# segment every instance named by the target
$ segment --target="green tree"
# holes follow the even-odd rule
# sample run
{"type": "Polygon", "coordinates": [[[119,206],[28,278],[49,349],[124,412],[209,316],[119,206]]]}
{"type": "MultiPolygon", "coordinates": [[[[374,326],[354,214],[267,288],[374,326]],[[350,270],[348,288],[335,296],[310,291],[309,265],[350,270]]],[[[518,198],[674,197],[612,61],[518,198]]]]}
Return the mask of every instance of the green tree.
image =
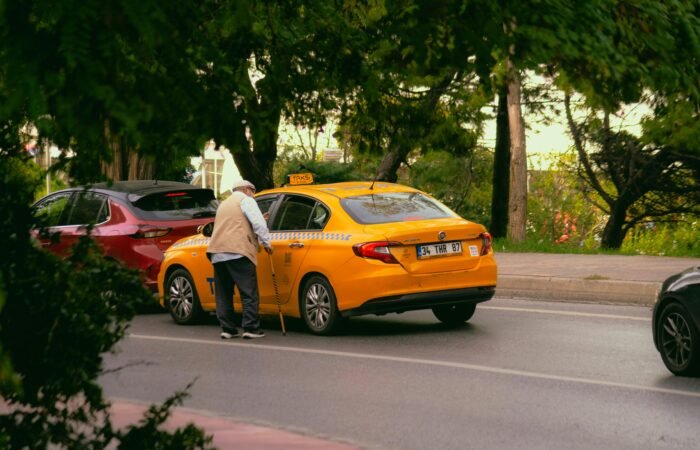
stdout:
{"type": "Polygon", "coordinates": [[[345,100],[341,123],[347,130],[354,148],[361,153],[373,153],[383,156],[376,173],[377,180],[397,181],[399,168],[409,162],[407,157],[417,150],[424,152],[435,148],[434,144],[441,140],[443,150],[463,155],[474,150],[477,137],[485,117],[481,110],[488,97],[483,81],[488,79],[489,49],[484,43],[485,32],[481,24],[492,24],[479,18],[489,17],[497,7],[494,3],[414,0],[397,2],[384,2],[382,12],[366,29],[372,39],[367,48],[364,63],[364,75],[352,97],[345,100]]]}
{"type": "MultiPolygon", "coordinates": [[[[495,38],[491,41],[494,57],[497,62],[494,79],[497,87],[509,86],[514,89],[523,71],[530,71],[555,80],[560,85],[569,89],[573,87],[593,103],[609,112],[615,111],[622,102],[639,101],[646,89],[663,96],[684,92],[697,100],[700,88],[697,82],[698,38],[700,34],[699,19],[700,12],[697,2],[684,0],[665,2],[647,0],[634,2],[598,0],[585,2],[563,2],[559,0],[546,0],[535,4],[526,2],[501,2],[501,10],[491,19],[502,24],[503,39],[495,38]]],[[[511,191],[515,186],[522,194],[526,182],[522,169],[516,180],[511,176],[511,191]]],[[[518,220],[517,224],[510,223],[511,233],[522,237],[523,220],[518,220]],[[514,233],[513,226],[520,228],[518,233],[514,233]]],[[[495,176],[505,178],[504,168],[499,168],[495,176]]],[[[510,130],[510,136],[518,136],[523,130],[510,130]]],[[[511,98],[510,102],[516,107],[521,99],[511,98]]],[[[511,152],[511,158],[521,158],[520,152],[511,152]]],[[[516,146],[511,138],[511,151],[516,146]]],[[[511,192],[511,196],[522,197],[517,193],[511,192]]]]}
{"type": "Polygon", "coordinates": [[[0,15],[0,122],[18,127],[30,122],[38,128],[38,140],[51,142],[81,157],[72,159],[69,169],[73,175],[94,180],[102,173],[113,179],[150,177],[160,172],[155,166],[193,152],[206,137],[198,123],[193,106],[202,101],[197,67],[204,67],[206,62],[201,58],[202,48],[211,45],[196,31],[213,12],[211,3],[180,2],[173,4],[157,1],[65,2],[48,4],[27,0],[3,3],[0,15]]]}
{"type": "Polygon", "coordinates": [[[325,162],[308,159],[301,159],[294,157],[287,160],[278,160],[276,172],[278,174],[276,177],[277,185],[283,185],[287,183],[287,176],[291,174],[300,173],[311,173],[314,177],[314,183],[319,184],[353,181],[363,178],[358,172],[357,164],[355,162],[349,163],[329,162],[325,162]]]}
{"type": "Polygon", "coordinates": [[[493,165],[493,156],[491,152],[478,146],[476,150],[466,155],[457,155],[436,149],[430,151],[410,164],[408,174],[407,181],[410,185],[429,193],[441,201],[461,216],[475,222],[482,223],[487,223],[489,218],[489,204],[491,196],[491,173],[493,165]]]}
{"type": "Polygon", "coordinates": [[[700,133],[694,104],[677,98],[661,101],[658,97],[654,116],[643,121],[641,138],[626,132],[615,130],[610,126],[610,113],[593,111],[582,124],[573,119],[568,94],[566,101],[567,117],[580,162],[580,175],[594,194],[591,198],[609,216],[601,237],[601,247],[606,248],[620,249],[627,233],[638,225],[647,222],[663,222],[685,214],[696,217],[700,216],[700,133]]]}
{"type": "MultiPolygon", "coordinates": [[[[356,77],[360,28],[351,26],[342,4],[315,0],[275,3],[254,0],[232,1],[177,2],[120,0],[107,2],[63,2],[49,5],[28,0],[6,3],[0,12],[0,122],[36,125],[41,140],[48,140],[78,156],[70,164],[71,174],[96,179],[102,171],[110,179],[147,178],[158,175],[173,176],[168,167],[198,153],[205,141],[212,138],[230,148],[243,175],[262,187],[272,187],[272,165],[276,157],[278,128],[282,116],[296,124],[321,125],[324,120],[323,111],[337,107],[330,94],[342,95],[346,80],[356,77]]],[[[359,5],[348,9],[351,13],[361,10],[359,5]]]]}
{"type": "Polygon", "coordinates": [[[273,167],[277,154],[278,132],[281,120],[315,129],[325,123],[325,112],[337,109],[337,99],[343,97],[362,69],[361,49],[368,38],[361,30],[361,17],[366,8],[351,3],[331,2],[312,0],[301,2],[269,2],[248,0],[224,3],[211,21],[202,31],[214,45],[206,56],[207,65],[201,67],[200,83],[205,94],[197,115],[215,140],[231,149],[236,164],[243,176],[262,188],[273,187],[273,167]]]}
{"type": "Polygon", "coordinates": [[[459,74],[450,74],[441,80],[438,85],[426,89],[417,87],[413,90],[403,87],[372,100],[359,99],[341,125],[350,129],[350,144],[358,154],[379,155],[381,160],[373,179],[395,182],[399,179],[399,167],[409,164],[409,157],[416,151],[423,154],[432,150],[447,151],[464,157],[474,151],[485,117],[481,110],[484,98],[472,82],[472,89],[464,87],[470,80],[454,78],[459,74]]]}
{"type": "MultiPolygon", "coordinates": [[[[114,430],[109,419],[108,404],[96,379],[102,371],[102,354],[111,350],[124,335],[137,306],[152,303],[152,297],[143,286],[137,273],[103,257],[91,238],[85,236],[76,246],[71,257],[64,260],[44,251],[34,243],[30,230],[34,223],[30,207],[40,180],[28,162],[3,150],[0,154],[0,189],[14,195],[0,197],[0,206],[5,212],[0,220],[0,234],[6,238],[3,242],[4,257],[0,263],[0,299],[4,300],[0,314],[0,395],[11,407],[10,413],[0,415],[0,441],[4,448],[46,448],[52,445],[69,448],[105,448],[111,442],[122,442],[128,434],[162,425],[155,416],[147,416],[142,424],[133,427],[127,433],[114,430]]],[[[175,432],[174,436],[182,436],[183,448],[208,448],[210,440],[199,430],[192,426],[175,432]]],[[[178,393],[162,407],[167,411],[173,406],[180,403],[185,393],[178,393]]],[[[172,433],[160,432],[160,439],[150,441],[159,444],[174,439],[172,433]]]]}
{"type": "MultiPolygon", "coordinates": [[[[181,160],[201,130],[190,107],[198,101],[200,59],[186,57],[187,50],[208,45],[197,40],[194,30],[203,23],[207,5],[190,3],[167,4],[156,1],[74,2],[46,3],[21,0],[0,3],[0,189],[3,193],[0,204],[4,212],[0,227],[6,257],[0,264],[3,304],[0,314],[1,365],[12,370],[1,374],[2,397],[15,409],[0,419],[0,435],[11,448],[43,448],[53,445],[75,448],[103,448],[112,440],[120,441],[127,436],[111,428],[107,403],[96,380],[102,368],[102,353],[110,351],[122,335],[137,305],[152,301],[137,274],[103,258],[88,238],[82,241],[68,260],[60,260],[34,246],[30,232],[34,225],[30,209],[39,179],[27,165],[23,145],[28,123],[37,127],[40,141],[51,141],[74,154],[74,158],[61,160],[78,182],[89,182],[102,178],[103,165],[115,165],[115,171],[106,170],[116,179],[158,172],[142,163],[167,155],[162,161],[181,160]]],[[[189,448],[207,448],[208,440],[199,429],[189,427],[174,434],[189,448]]],[[[142,427],[158,427],[159,416],[146,417],[142,427]]],[[[169,407],[181,401],[181,393],[165,404],[169,407]]],[[[171,438],[171,433],[160,433],[160,443],[171,438]]]]}

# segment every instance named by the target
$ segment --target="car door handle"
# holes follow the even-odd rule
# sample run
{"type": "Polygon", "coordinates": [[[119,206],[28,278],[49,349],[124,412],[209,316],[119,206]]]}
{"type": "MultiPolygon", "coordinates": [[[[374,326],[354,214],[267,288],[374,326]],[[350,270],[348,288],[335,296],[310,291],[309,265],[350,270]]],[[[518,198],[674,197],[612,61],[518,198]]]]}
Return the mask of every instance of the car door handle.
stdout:
{"type": "Polygon", "coordinates": [[[291,248],[300,248],[304,247],[304,244],[301,242],[293,242],[295,243],[290,243],[288,246],[291,248]]]}

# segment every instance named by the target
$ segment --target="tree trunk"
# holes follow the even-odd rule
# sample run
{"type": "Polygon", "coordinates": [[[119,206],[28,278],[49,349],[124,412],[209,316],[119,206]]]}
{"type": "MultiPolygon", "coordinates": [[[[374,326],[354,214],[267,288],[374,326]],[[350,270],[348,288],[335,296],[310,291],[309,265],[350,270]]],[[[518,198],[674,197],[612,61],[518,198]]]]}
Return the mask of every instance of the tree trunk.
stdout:
{"type": "Polygon", "coordinates": [[[511,156],[510,163],[509,221],[508,236],[512,242],[517,243],[524,241],[526,236],[527,206],[527,164],[524,127],[521,108],[520,80],[516,70],[509,64],[511,77],[508,84],[508,91],[507,102],[511,156]]]}
{"type": "Polygon", "coordinates": [[[112,160],[108,162],[102,162],[101,170],[104,175],[113,181],[130,180],[137,180],[152,179],[154,174],[154,165],[152,161],[138,153],[135,149],[131,148],[127,145],[122,137],[113,134],[109,120],[107,119],[104,126],[105,140],[112,154],[112,160]]]}
{"type": "Polygon", "coordinates": [[[140,155],[134,150],[125,149],[120,146],[113,146],[112,149],[113,154],[111,162],[102,162],[102,172],[105,176],[114,181],[129,180],[144,180],[153,179],[154,175],[154,166],[152,161],[140,155]]]}
{"type": "Polygon", "coordinates": [[[606,249],[620,249],[625,237],[626,233],[625,223],[627,207],[618,203],[613,208],[604,228],[601,238],[601,248],[606,249]]]}
{"type": "Polygon", "coordinates": [[[496,142],[494,154],[493,183],[493,187],[491,207],[491,217],[490,232],[494,238],[502,238],[507,236],[508,226],[508,215],[510,172],[510,146],[507,103],[507,89],[504,88],[499,94],[497,117],[496,142]]]}
{"type": "Polygon", "coordinates": [[[123,153],[122,144],[122,140],[117,136],[112,133],[112,128],[108,117],[104,122],[104,131],[105,142],[109,149],[111,154],[111,161],[103,161],[101,164],[101,171],[109,180],[118,181],[122,180],[126,177],[123,173],[123,164],[122,157],[123,153]]]}
{"type": "Polygon", "coordinates": [[[397,172],[405,156],[404,152],[397,146],[393,146],[384,156],[377,170],[376,180],[385,181],[395,183],[398,178],[397,172]]]}
{"type": "Polygon", "coordinates": [[[273,171],[273,167],[276,155],[276,142],[271,145],[270,142],[256,142],[254,144],[256,149],[262,151],[250,151],[247,146],[243,147],[239,146],[231,148],[231,151],[235,164],[239,171],[242,178],[251,182],[255,185],[257,190],[269,189],[274,187],[273,171]]]}
{"type": "Polygon", "coordinates": [[[128,180],[144,180],[153,179],[154,169],[154,165],[150,160],[139,154],[133,150],[128,151],[129,156],[128,161],[128,180]]]}
{"type": "Polygon", "coordinates": [[[258,190],[274,188],[273,167],[277,154],[277,143],[279,126],[281,119],[281,108],[276,104],[271,102],[261,103],[255,114],[251,116],[250,138],[252,142],[252,146],[246,136],[245,129],[241,128],[238,135],[235,139],[235,144],[230,147],[236,165],[242,177],[255,185],[258,190]]]}
{"type": "Polygon", "coordinates": [[[112,147],[112,161],[103,161],[101,164],[101,171],[104,176],[111,180],[115,181],[119,181],[125,178],[122,175],[121,149],[112,147]]]}

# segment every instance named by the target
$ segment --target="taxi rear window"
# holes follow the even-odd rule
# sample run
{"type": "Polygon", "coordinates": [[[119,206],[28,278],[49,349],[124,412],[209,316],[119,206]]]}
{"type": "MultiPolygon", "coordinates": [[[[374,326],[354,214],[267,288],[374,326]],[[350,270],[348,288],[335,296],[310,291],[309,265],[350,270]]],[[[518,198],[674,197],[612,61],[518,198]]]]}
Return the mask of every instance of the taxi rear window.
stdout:
{"type": "Polygon", "coordinates": [[[341,204],[344,210],[359,224],[375,224],[456,217],[458,216],[448,208],[435,200],[420,193],[414,192],[393,192],[349,197],[341,200],[341,204]]]}
{"type": "Polygon", "coordinates": [[[214,196],[213,191],[206,189],[197,189],[189,190],[176,190],[165,192],[160,192],[145,196],[132,203],[135,208],[137,213],[142,219],[153,220],[176,220],[189,219],[203,217],[213,217],[215,216],[218,203],[214,196]]]}

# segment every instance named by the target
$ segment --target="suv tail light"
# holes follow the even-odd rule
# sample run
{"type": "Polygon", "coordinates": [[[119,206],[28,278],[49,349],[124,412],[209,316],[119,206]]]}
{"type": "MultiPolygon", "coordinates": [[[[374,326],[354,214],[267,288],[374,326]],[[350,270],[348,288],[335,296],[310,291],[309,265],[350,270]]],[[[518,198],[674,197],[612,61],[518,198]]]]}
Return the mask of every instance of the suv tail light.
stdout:
{"type": "Polygon", "coordinates": [[[484,256],[490,253],[492,249],[492,237],[489,232],[485,232],[480,235],[482,239],[482,247],[480,255],[484,256]]]}
{"type": "Polygon", "coordinates": [[[173,228],[164,228],[148,226],[141,226],[136,233],[132,234],[131,237],[136,238],[155,238],[164,236],[168,234],[173,228]]]}
{"type": "Polygon", "coordinates": [[[358,256],[370,259],[376,259],[388,264],[398,264],[398,262],[390,252],[389,247],[400,246],[400,242],[386,241],[378,241],[376,242],[371,242],[353,245],[353,252],[358,256]]]}

